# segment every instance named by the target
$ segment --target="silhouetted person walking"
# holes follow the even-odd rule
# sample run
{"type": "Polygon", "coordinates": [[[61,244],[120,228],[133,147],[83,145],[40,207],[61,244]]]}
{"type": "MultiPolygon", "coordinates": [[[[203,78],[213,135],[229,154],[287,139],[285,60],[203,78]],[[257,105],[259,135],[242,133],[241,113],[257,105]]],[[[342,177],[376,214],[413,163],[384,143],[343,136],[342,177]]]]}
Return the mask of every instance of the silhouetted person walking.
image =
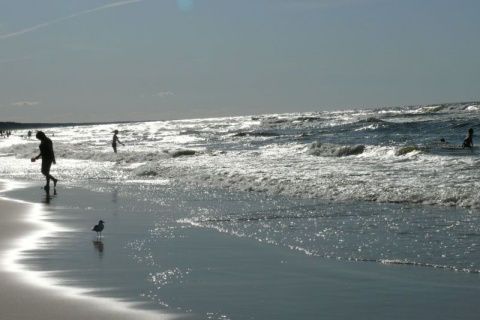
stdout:
{"type": "Polygon", "coordinates": [[[58,179],[54,178],[50,173],[50,169],[52,164],[56,164],[52,141],[46,136],[44,132],[38,131],[35,137],[42,142],[39,146],[40,154],[31,160],[36,159],[42,158],[42,163],[41,170],[42,174],[46,176],[46,184],[44,188],[47,192],[50,187],[50,180],[52,180],[54,184],[55,189],[58,179]]]}

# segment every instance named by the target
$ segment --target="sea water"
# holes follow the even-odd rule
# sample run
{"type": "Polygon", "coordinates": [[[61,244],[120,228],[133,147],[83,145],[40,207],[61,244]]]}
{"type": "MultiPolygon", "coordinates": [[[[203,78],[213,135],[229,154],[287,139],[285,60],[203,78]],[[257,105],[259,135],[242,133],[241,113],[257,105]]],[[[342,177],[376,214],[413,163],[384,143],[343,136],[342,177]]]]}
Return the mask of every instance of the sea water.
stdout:
{"type": "MultiPolygon", "coordinates": [[[[39,187],[12,192],[17,197],[48,203],[56,213],[49,218],[71,230],[56,234],[24,261],[34,269],[53,272],[70,285],[98,289],[105,295],[140,303],[149,308],[167,308],[207,318],[266,319],[314,318],[326,308],[317,301],[319,283],[298,276],[299,271],[313,279],[319,262],[326,259],[368,264],[411,266],[454,273],[476,274],[480,273],[478,241],[480,234],[479,156],[477,150],[458,148],[469,128],[478,131],[479,104],[469,103],[447,105],[285,114],[241,117],[87,125],[48,128],[44,130],[52,139],[57,159],[51,173],[59,179],[58,194],[45,195],[39,187]],[[107,221],[103,240],[84,231],[100,218],[107,221]],[[114,128],[119,130],[120,145],[116,155],[110,145],[114,128]],[[290,308],[277,307],[279,301],[290,308]],[[242,248],[241,253],[231,248],[242,248]]],[[[38,164],[28,162],[31,156],[38,154],[38,141],[21,137],[24,133],[16,132],[10,138],[0,141],[0,174],[2,178],[42,182],[38,164]]]]}

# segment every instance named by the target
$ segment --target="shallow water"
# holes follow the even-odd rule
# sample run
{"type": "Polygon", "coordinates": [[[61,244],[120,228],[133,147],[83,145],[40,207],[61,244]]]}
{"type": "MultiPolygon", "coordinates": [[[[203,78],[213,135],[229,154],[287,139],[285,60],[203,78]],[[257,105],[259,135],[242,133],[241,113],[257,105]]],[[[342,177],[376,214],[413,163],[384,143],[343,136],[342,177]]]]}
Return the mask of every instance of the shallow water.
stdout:
{"type": "MultiPolygon", "coordinates": [[[[478,122],[480,108],[477,103],[413,107],[265,115],[252,117],[234,117],[58,127],[44,130],[53,140],[58,163],[51,171],[62,180],[157,181],[167,180],[174,183],[198,185],[306,199],[315,199],[340,202],[369,201],[380,203],[417,203],[478,209],[480,205],[480,155],[476,149],[446,148],[461,145],[468,128],[480,130],[478,122]],[[126,146],[119,146],[119,154],[113,154],[110,144],[114,128],[120,130],[119,137],[126,146]],[[445,138],[448,143],[440,144],[440,138],[445,138]]],[[[0,139],[0,177],[17,179],[39,179],[39,163],[29,163],[30,156],[38,154],[38,140],[21,138],[21,132],[16,132],[8,139],[0,139]]]]}

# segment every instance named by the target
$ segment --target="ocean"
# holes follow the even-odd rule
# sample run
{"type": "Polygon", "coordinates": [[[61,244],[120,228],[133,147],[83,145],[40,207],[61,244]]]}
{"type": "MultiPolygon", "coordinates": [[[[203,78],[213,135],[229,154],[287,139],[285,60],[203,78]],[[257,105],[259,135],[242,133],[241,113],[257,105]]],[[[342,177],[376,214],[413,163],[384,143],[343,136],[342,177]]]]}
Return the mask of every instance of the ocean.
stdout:
{"type": "MultiPolygon", "coordinates": [[[[60,180],[55,192],[44,193],[39,161],[31,163],[30,158],[38,154],[38,140],[27,137],[26,130],[16,131],[8,138],[0,138],[0,179],[16,181],[22,186],[2,194],[7,197],[42,204],[42,219],[53,225],[49,233],[36,239],[36,245],[21,249],[18,261],[25,269],[39,273],[65,288],[80,288],[89,294],[131,302],[150,310],[166,310],[200,319],[318,319],[320,314],[361,319],[404,318],[403,306],[391,307],[394,312],[361,314],[380,301],[399,298],[393,294],[371,290],[366,294],[377,298],[365,301],[365,293],[349,289],[337,277],[355,277],[337,270],[352,268],[373,278],[377,269],[389,272],[400,269],[405,279],[388,278],[386,286],[402,287],[407,283],[420,281],[417,274],[439,277],[469,287],[473,297],[480,291],[480,251],[478,247],[480,232],[480,159],[478,150],[460,148],[469,128],[480,131],[480,103],[457,103],[422,106],[179,120],[65,126],[41,129],[52,139],[57,160],[50,173],[60,180]],[[101,219],[107,222],[101,239],[89,229],[101,219]],[[118,154],[112,151],[111,140],[115,129],[119,130],[118,154]],[[329,274],[330,282],[320,279],[319,272],[329,274]],[[318,289],[325,286],[331,289],[328,294],[318,289]]],[[[428,312],[417,318],[426,319],[448,314],[440,306],[436,312],[428,312]]],[[[415,286],[409,283],[403,292],[415,292],[415,286]]]]}

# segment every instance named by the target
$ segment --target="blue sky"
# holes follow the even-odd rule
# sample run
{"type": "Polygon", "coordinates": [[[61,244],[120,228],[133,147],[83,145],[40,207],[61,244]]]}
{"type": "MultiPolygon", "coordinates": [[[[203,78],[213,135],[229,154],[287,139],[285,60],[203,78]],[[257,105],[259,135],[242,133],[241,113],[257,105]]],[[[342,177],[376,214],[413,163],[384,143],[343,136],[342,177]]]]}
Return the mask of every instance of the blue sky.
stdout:
{"type": "Polygon", "coordinates": [[[479,100],[480,51],[478,14],[480,10],[480,1],[476,0],[71,0],[1,0],[0,8],[0,121],[35,122],[75,122],[174,119],[381,107],[479,100]]]}

